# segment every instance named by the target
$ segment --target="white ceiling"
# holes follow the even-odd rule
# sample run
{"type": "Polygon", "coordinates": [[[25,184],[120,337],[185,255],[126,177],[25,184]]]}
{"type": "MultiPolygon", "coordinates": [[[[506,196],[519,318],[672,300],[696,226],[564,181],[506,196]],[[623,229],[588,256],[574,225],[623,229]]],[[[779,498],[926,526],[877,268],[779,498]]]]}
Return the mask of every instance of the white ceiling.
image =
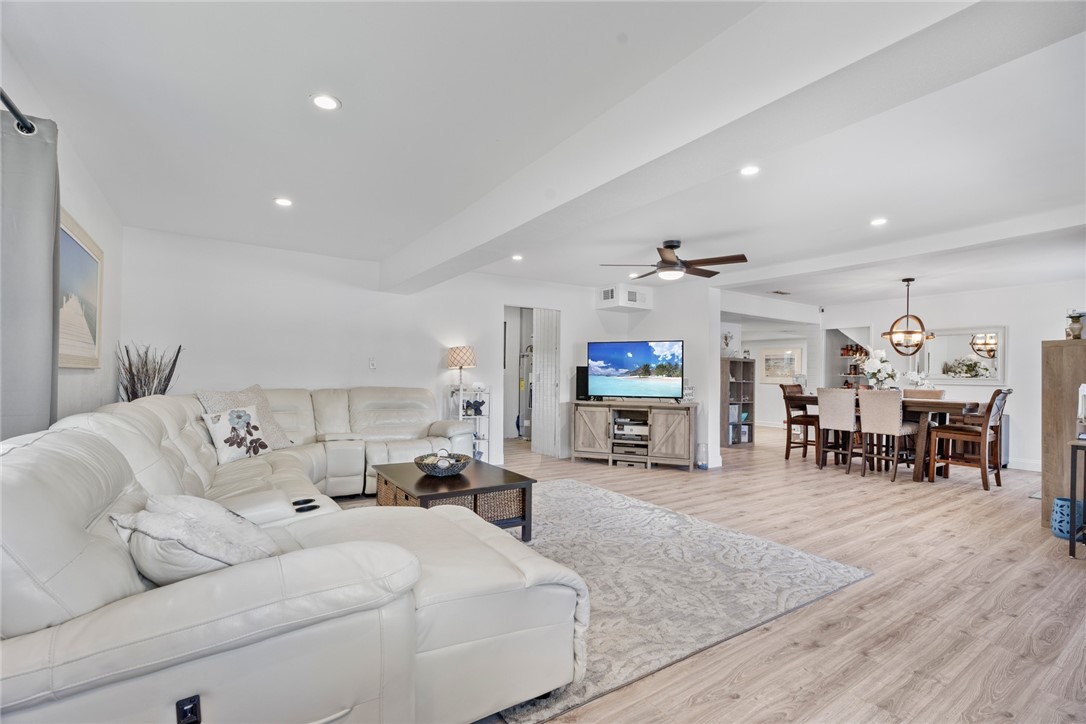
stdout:
{"type": "Polygon", "coordinates": [[[25,70],[125,225],[378,262],[382,289],[407,292],[470,270],[597,287],[626,279],[626,269],[599,267],[600,263],[651,263],[661,240],[680,237],[684,259],[744,252],[751,261],[703,282],[750,294],[787,289],[790,301],[825,304],[898,296],[901,276],[917,276],[916,295],[1081,276],[1086,262],[1086,52],[1083,3],[181,3],[2,3],[3,41],[25,70]],[[320,113],[307,100],[317,91],[333,92],[345,105],[337,114],[320,113]],[[738,168],[753,161],[764,169],[758,177],[740,178],[738,168]],[[296,200],[289,211],[271,206],[277,194],[296,200]],[[867,224],[876,215],[891,221],[877,230],[867,224]]]}

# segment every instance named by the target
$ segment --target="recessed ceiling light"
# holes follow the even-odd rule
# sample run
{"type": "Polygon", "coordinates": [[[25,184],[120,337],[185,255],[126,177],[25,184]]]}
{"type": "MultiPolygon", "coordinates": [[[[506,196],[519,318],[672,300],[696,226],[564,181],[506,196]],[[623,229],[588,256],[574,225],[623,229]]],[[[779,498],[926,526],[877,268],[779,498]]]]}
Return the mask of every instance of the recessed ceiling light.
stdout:
{"type": "Polygon", "coordinates": [[[516,261],[520,261],[523,260],[523,256],[519,254],[516,254],[512,256],[512,260],[516,261]]]}
{"type": "Polygon", "coordinates": [[[311,99],[314,105],[323,110],[336,110],[341,107],[341,103],[339,99],[333,96],[326,94],[318,94],[311,97],[311,99]]]}
{"type": "Polygon", "coordinates": [[[288,207],[292,206],[293,202],[289,198],[283,197],[278,197],[273,200],[275,204],[281,207],[288,207]]]}
{"type": "Polygon", "coordinates": [[[640,275],[636,272],[628,273],[628,277],[632,279],[636,278],[640,275]]]}
{"type": "Polygon", "coordinates": [[[744,176],[750,176],[757,175],[760,171],[759,166],[749,165],[744,167],[740,170],[740,174],[744,176]]]}
{"type": "Polygon", "coordinates": [[[875,227],[882,226],[886,224],[888,219],[881,217],[870,220],[870,225],[875,227]]]}

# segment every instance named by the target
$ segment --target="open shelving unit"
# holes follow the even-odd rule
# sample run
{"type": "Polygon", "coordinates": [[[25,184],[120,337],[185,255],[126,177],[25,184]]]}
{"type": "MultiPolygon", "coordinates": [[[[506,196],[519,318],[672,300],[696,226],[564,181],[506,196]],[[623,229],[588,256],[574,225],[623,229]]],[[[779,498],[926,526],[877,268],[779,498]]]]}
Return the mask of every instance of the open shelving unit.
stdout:
{"type": "Polygon", "coordinates": [[[474,434],[473,449],[474,457],[485,462],[489,462],[490,422],[490,390],[479,391],[467,388],[463,390],[463,406],[460,405],[459,387],[453,385],[449,391],[450,406],[452,414],[459,420],[471,422],[474,426],[474,434]],[[469,403],[482,401],[481,414],[474,414],[474,407],[471,408],[472,414],[468,414],[469,403]]]}
{"type": "Polygon", "coordinates": [[[721,358],[721,388],[727,392],[721,411],[721,446],[733,446],[753,444],[755,439],[755,360],[743,358],[721,358]]]}

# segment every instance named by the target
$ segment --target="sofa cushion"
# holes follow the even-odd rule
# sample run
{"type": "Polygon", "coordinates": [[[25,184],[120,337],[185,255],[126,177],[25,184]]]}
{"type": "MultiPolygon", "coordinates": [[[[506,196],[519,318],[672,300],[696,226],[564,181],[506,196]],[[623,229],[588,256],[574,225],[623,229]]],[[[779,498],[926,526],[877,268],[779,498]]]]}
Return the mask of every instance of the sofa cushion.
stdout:
{"type": "Polygon", "coordinates": [[[262,422],[262,437],[271,449],[282,449],[291,446],[291,440],[276,420],[268,398],[260,385],[256,384],[237,392],[197,390],[196,394],[208,415],[236,407],[256,407],[256,415],[262,422]]]}
{"type": "Polygon", "coordinates": [[[151,496],[145,510],[135,513],[116,513],[110,517],[128,539],[128,545],[138,569],[148,579],[160,585],[165,585],[233,565],[277,555],[280,551],[275,542],[255,524],[228,510],[216,502],[191,496],[151,496]]]}
{"type": "Polygon", "coordinates": [[[418,558],[422,571],[414,590],[419,623],[417,651],[423,652],[569,621],[573,615],[575,668],[577,679],[583,677],[586,664],[585,639],[589,616],[588,589],[580,576],[568,568],[546,558],[513,538],[508,532],[486,522],[468,510],[455,506],[438,506],[430,510],[410,507],[371,507],[350,509],[287,525],[279,535],[289,534],[303,549],[353,540],[385,541],[403,547],[418,558]]]}
{"type": "Polygon", "coordinates": [[[388,463],[412,462],[416,457],[443,449],[452,452],[449,439],[445,438],[427,437],[420,439],[396,440],[379,440],[366,442],[366,462],[367,474],[371,474],[372,466],[388,463]]]}
{"type": "Polygon", "coordinates": [[[255,457],[269,447],[263,436],[261,422],[255,406],[250,407],[232,407],[220,412],[204,414],[203,418],[216,448],[219,466],[247,457],[255,457]]]}
{"type": "Polygon", "coordinates": [[[363,439],[406,439],[426,437],[431,423],[438,419],[435,397],[428,389],[393,387],[357,387],[349,389],[350,431],[362,434],[363,439]]]}
{"type": "Polygon", "coordinates": [[[313,393],[306,389],[285,388],[281,389],[265,389],[265,394],[269,401],[273,415],[294,445],[309,444],[316,442],[313,393]]]}
{"type": "Polygon", "coordinates": [[[130,513],[143,509],[146,496],[123,455],[104,438],[81,429],[47,431],[9,439],[0,446],[3,533],[0,596],[2,637],[7,638],[54,626],[151,587],[141,579],[128,550],[108,517],[113,513],[130,513]]]}

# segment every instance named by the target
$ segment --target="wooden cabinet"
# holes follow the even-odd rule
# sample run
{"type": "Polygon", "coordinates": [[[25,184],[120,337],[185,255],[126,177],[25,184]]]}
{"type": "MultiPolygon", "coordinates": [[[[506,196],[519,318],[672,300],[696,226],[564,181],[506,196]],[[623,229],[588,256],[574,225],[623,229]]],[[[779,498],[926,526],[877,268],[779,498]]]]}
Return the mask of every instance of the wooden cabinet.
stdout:
{"type": "MultiPolygon", "coordinates": [[[[1049,527],[1053,498],[1069,496],[1069,475],[1070,447],[1068,443],[1075,438],[1079,386],[1086,383],[1086,340],[1042,341],[1042,501],[1041,512],[1043,526],[1049,527]]],[[[1013,404],[1013,395],[1009,402],[1013,404]]]]}
{"type": "Polygon", "coordinates": [[[578,403],[574,407],[573,443],[572,448],[575,452],[579,451],[589,453],[610,453],[610,438],[611,416],[609,408],[584,406],[578,403]]]}
{"type": "Polygon", "coordinates": [[[746,359],[722,358],[721,363],[721,381],[722,399],[720,429],[722,446],[729,446],[750,444],[754,443],[755,407],[755,359],[746,359]]]}
{"type": "Polygon", "coordinates": [[[672,458],[684,461],[693,456],[693,431],[691,427],[691,417],[687,409],[654,408],[649,410],[648,416],[649,428],[648,453],[649,457],[672,458]]]}
{"type": "Polygon", "coordinates": [[[573,404],[572,447],[572,461],[579,458],[605,460],[610,464],[623,464],[650,468],[654,464],[684,465],[694,470],[695,426],[698,403],[644,402],[590,402],[578,401],[573,404]]]}

